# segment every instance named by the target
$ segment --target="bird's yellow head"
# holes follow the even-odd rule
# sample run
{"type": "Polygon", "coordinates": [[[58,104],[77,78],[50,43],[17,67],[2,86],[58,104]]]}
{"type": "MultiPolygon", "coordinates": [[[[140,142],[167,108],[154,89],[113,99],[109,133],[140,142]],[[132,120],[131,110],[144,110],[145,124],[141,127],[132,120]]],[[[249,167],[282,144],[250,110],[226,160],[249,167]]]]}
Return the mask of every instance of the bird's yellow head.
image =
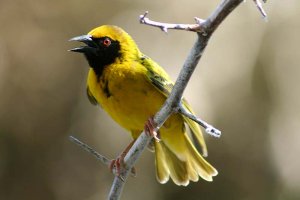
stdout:
{"type": "Polygon", "coordinates": [[[140,53],[135,43],[131,37],[122,29],[116,26],[107,25],[103,25],[92,30],[86,35],[78,36],[69,40],[82,42],[86,44],[86,46],[82,46],[69,50],[75,52],[83,53],[88,61],[90,66],[94,69],[96,73],[101,73],[104,67],[110,65],[108,64],[116,63],[131,59],[139,55],[140,53]]]}

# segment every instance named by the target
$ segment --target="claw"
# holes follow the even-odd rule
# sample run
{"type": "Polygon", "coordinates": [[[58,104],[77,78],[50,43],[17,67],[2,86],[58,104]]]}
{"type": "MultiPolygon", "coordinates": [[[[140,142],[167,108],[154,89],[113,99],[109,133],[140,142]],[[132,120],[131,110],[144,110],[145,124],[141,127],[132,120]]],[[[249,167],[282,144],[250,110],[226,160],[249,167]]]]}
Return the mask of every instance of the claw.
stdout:
{"type": "Polygon", "coordinates": [[[145,132],[147,136],[152,137],[158,142],[161,140],[159,134],[159,132],[155,130],[157,125],[156,124],[154,121],[153,117],[150,117],[147,121],[144,128],[145,132]]]}
{"type": "Polygon", "coordinates": [[[112,174],[113,170],[116,160],[114,159],[112,160],[111,160],[109,165],[109,169],[112,174]]]}
{"type": "Polygon", "coordinates": [[[116,171],[116,175],[119,176],[123,166],[124,166],[124,157],[120,156],[115,159],[111,160],[109,167],[110,171],[113,172],[114,167],[116,171]]]}
{"type": "MultiPolygon", "coordinates": [[[[120,155],[115,159],[111,160],[109,166],[108,166],[110,171],[113,172],[114,167],[115,168],[116,176],[117,176],[123,181],[124,181],[123,177],[120,176],[121,172],[125,167],[124,159],[129,150],[135,141],[136,140],[132,141],[120,155]]],[[[135,178],[136,174],[136,171],[134,167],[131,169],[131,173],[135,178]]]]}

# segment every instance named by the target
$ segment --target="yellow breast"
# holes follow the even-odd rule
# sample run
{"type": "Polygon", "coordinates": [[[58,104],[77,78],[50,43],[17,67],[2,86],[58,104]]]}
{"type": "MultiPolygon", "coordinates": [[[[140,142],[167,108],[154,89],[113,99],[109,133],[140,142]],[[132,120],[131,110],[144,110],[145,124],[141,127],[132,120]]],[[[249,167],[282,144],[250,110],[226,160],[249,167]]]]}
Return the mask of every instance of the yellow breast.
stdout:
{"type": "Polygon", "coordinates": [[[143,130],[146,120],[157,112],[166,99],[158,90],[147,81],[146,76],[146,68],[142,67],[138,62],[131,64],[114,64],[107,66],[103,71],[103,73],[99,79],[92,68],[90,69],[87,82],[90,91],[104,110],[118,123],[127,130],[132,131],[139,131],[143,130]]]}

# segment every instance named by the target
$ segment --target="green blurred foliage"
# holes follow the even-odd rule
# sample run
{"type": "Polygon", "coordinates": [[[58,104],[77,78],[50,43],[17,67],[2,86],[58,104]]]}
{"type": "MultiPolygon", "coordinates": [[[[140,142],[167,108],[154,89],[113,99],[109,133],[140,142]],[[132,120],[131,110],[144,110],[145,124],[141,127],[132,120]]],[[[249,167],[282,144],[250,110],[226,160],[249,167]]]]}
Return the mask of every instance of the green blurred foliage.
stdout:
{"type": "MultiPolygon", "coordinates": [[[[155,1],[131,1],[123,0],[101,1],[82,1],[76,0],[58,1],[40,0],[42,1],[0,0],[0,7],[0,170],[0,199],[7,200],[54,200],[105,199],[113,179],[107,168],[68,140],[68,136],[72,134],[86,142],[103,154],[111,158],[115,157],[130,141],[129,135],[109,118],[102,110],[89,104],[85,94],[85,84],[88,67],[82,56],[66,51],[76,45],[67,41],[71,37],[87,33],[90,29],[103,24],[114,24],[122,27],[130,33],[139,45],[142,51],[164,66],[175,80],[185,58],[195,39],[195,34],[179,31],[171,31],[166,35],[158,29],[138,24],[138,16],[146,10],[150,11],[149,17],[161,21],[185,23],[193,23],[193,16],[204,18],[208,16],[220,1],[200,1],[192,0],[188,3],[178,0],[165,2],[155,1]]],[[[165,185],[158,184],[155,179],[153,154],[145,152],[137,164],[138,178],[130,178],[124,190],[123,199],[166,199],[224,199],[233,200],[300,199],[300,162],[297,157],[300,150],[300,114],[299,65],[300,61],[299,40],[300,31],[299,20],[300,1],[294,0],[289,1],[269,1],[265,6],[270,19],[265,24],[251,0],[241,4],[226,20],[215,33],[185,93],[198,115],[221,130],[223,134],[220,139],[207,137],[209,152],[208,160],[219,170],[219,174],[211,184],[201,180],[186,187],[179,187],[170,182],[165,185]]]]}

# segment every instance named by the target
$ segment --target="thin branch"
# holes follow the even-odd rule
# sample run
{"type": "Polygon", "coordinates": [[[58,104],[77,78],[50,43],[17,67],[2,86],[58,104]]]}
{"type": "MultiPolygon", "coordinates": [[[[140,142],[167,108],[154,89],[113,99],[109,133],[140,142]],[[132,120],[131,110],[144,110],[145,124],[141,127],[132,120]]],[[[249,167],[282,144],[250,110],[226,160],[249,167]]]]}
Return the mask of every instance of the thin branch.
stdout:
{"type": "Polygon", "coordinates": [[[86,144],[82,142],[78,139],[73,136],[69,136],[70,141],[74,142],[76,144],[82,148],[86,151],[90,153],[95,157],[96,157],[96,159],[100,161],[104,164],[108,166],[110,164],[110,160],[104,156],[100,154],[92,148],[86,144]]]}
{"type": "Polygon", "coordinates": [[[197,117],[184,108],[181,103],[180,103],[178,112],[194,121],[200,125],[204,128],[205,128],[206,133],[207,133],[212,136],[219,138],[221,135],[221,131],[215,128],[214,127],[203,120],[197,117]]]}
{"type": "MultiPolygon", "coordinates": [[[[109,166],[111,162],[111,160],[100,154],[98,152],[88,145],[84,143],[75,137],[73,136],[69,136],[70,141],[76,144],[86,151],[91,154],[98,160],[107,166],[109,166]]],[[[134,170],[131,170],[131,174],[134,178],[136,175],[136,174],[134,170]]],[[[115,176],[117,173],[115,168],[113,168],[112,172],[115,176]]],[[[118,177],[123,181],[124,181],[123,177],[121,176],[118,177]]]]}
{"type": "MultiPolygon", "coordinates": [[[[261,13],[264,19],[267,19],[267,15],[262,6],[262,2],[261,4],[260,0],[253,0],[260,13],[261,13]]],[[[263,1],[265,4],[267,0],[263,0],[263,1]]]]}
{"type": "Polygon", "coordinates": [[[195,17],[196,24],[176,24],[164,23],[153,21],[146,17],[148,15],[148,11],[147,11],[142,15],[140,15],[140,23],[160,28],[163,31],[167,33],[168,31],[168,29],[172,29],[189,31],[196,32],[202,32],[201,24],[202,22],[203,24],[204,20],[195,17]]]}

